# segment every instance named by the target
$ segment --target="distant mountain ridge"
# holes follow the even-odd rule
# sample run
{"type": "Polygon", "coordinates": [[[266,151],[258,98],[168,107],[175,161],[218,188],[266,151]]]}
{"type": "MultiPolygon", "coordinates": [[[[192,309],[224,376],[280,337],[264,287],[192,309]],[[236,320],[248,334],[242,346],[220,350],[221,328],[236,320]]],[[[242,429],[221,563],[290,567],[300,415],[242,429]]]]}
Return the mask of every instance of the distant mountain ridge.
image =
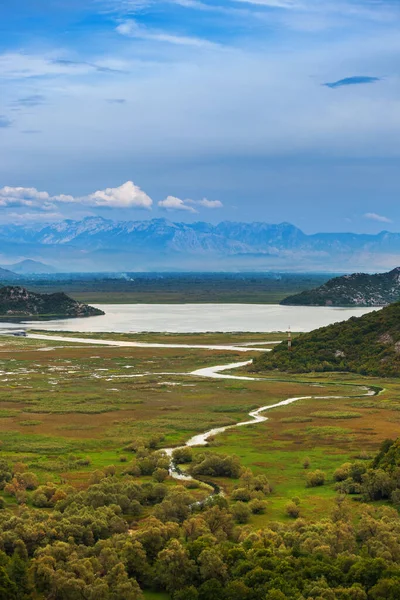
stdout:
{"type": "Polygon", "coordinates": [[[19,275],[34,274],[44,274],[55,273],[56,271],[54,268],[41,262],[28,259],[11,265],[7,265],[7,268],[14,273],[19,275]]]}
{"type": "Polygon", "coordinates": [[[0,289],[0,316],[13,317],[29,317],[46,316],[69,317],[73,318],[103,315],[103,311],[85,304],[75,301],[64,293],[42,294],[31,292],[20,286],[5,286],[0,289]]]}
{"type": "Polygon", "coordinates": [[[380,273],[371,275],[363,273],[357,273],[331,279],[320,287],[287,297],[280,303],[283,305],[302,306],[383,306],[400,300],[400,266],[387,273],[380,273]]]}
{"type": "Polygon", "coordinates": [[[400,262],[400,233],[392,233],[385,231],[375,235],[344,233],[320,233],[308,235],[290,223],[272,224],[259,222],[249,223],[223,221],[216,226],[205,222],[178,223],[163,219],[154,219],[146,221],[126,221],[116,222],[98,217],[89,217],[79,221],[67,220],[50,224],[4,225],[0,227],[0,253],[6,256],[56,262],[63,265],[63,270],[68,270],[67,265],[73,265],[75,271],[78,264],[101,267],[105,270],[147,268],[155,265],[169,267],[188,268],[202,265],[203,270],[217,265],[237,267],[253,264],[266,267],[289,268],[295,266],[321,268],[348,270],[358,265],[385,265],[392,266],[400,262]]]}

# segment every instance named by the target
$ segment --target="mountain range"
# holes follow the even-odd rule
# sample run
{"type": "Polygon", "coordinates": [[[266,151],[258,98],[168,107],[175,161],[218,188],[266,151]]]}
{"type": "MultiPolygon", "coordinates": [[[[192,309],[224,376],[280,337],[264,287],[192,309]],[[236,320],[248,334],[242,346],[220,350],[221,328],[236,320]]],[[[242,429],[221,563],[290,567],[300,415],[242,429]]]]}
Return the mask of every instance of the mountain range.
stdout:
{"type": "Polygon", "coordinates": [[[365,270],[391,268],[400,263],[400,233],[392,233],[385,231],[375,235],[347,233],[319,233],[308,235],[290,223],[272,224],[259,222],[249,223],[227,221],[214,225],[205,222],[177,223],[164,219],[116,222],[99,217],[89,217],[80,221],[68,220],[47,224],[7,225],[0,226],[0,262],[5,262],[30,259],[48,261],[56,268],[63,271],[128,270],[134,271],[164,269],[194,270],[281,269],[321,270],[326,269],[349,271],[359,267],[365,270]]]}

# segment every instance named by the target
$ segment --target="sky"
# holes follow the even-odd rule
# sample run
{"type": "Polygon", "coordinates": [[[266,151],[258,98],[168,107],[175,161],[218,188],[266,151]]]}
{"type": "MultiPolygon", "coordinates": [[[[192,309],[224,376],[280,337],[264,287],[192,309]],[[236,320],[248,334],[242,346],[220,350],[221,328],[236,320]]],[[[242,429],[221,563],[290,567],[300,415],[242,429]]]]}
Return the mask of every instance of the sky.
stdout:
{"type": "Polygon", "coordinates": [[[383,230],[400,231],[400,2],[396,0],[33,0],[4,0],[0,4],[0,222],[37,223],[96,215],[117,220],[138,220],[163,217],[175,221],[240,221],[291,222],[308,233],[320,231],[347,231],[374,233],[383,230]]]}

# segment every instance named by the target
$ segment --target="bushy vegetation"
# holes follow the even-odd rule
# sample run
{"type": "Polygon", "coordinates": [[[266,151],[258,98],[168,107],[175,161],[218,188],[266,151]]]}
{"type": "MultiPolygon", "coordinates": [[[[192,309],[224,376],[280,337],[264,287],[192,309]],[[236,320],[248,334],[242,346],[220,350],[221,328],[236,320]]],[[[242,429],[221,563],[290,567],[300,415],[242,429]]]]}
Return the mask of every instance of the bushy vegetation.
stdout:
{"type": "Polygon", "coordinates": [[[193,476],[203,476],[224,477],[235,478],[239,477],[242,469],[238,457],[234,456],[224,455],[207,452],[208,453],[201,454],[196,457],[196,460],[191,467],[190,471],[193,476]]]}
{"type": "MultiPolygon", "coordinates": [[[[29,496],[34,508],[23,502],[17,512],[0,506],[0,597],[5,600],[61,599],[66,600],[143,600],[143,590],[166,592],[172,600],[358,600],[397,600],[400,596],[400,516],[394,508],[386,506],[359,505],[358,518],[354,520],[347,491],[341,488],[332,513],[316,524],[302,519],[302,504],[296,496],[284,506],[287,523],[269,522],[261,528],[249,527],[252,516],[268,512],[267,496],[272,492],[267,478],[242,467],[235,458],[230,468],[239,467],[239,477],[229,498],[214,495],[199,503],[198,490],[151,481],[142,482],[131,474],[117,475],[115,468],[92,474],[93,483],[85,490],[77,491],[69,485],[42,484],[20,463],[11,464],[0,458],[0,479],[5,493],[7,486],[19,484],[29,496]]],[[[388,499],[396,505],[400,503],[400,440],[384,442],[378,455],[370,462],[360,460],[344,464],[333,474],[338,486],[352,482],[367,501],[388,499]]],[[[194,460],[193,466],[206,464],[226,473],[226,456],[203,452],[194,460]]],[[[150,459],[155,468],[153,476],[161,470],[157,463],[166,459],[161,452],[141,451],[137,462],[150,459]]],[[[326,478],[320,470],[306,472],[317,486],[326,478]]]]}
{"type": "Polygon", "coordinates": [[[254,362],[254,369],[258,371],[274,369],[292,372],[346,371],[375,376],[396,377],[400,372],[400,301],[381,310],[367,314],[359,318],[354,317],[345,322],[333,324],[302,335],[293,340],[292,350],[290,353],[285,344],[278,346],[271,352],[260,355],[254,362]]]}
{"type": "Polygon", "coordinates": [[[400,506],[400,438],[395,441],[391,440],[386,440],[382,443],[380,451],[370,464],[360,460],[353,463],[345,463],[334,472],[334,479],[337,481],[336,488],[340,493],[355,495],[360,495],[365,501],[387,500],[391,502],[396,506],[400,506]]]}

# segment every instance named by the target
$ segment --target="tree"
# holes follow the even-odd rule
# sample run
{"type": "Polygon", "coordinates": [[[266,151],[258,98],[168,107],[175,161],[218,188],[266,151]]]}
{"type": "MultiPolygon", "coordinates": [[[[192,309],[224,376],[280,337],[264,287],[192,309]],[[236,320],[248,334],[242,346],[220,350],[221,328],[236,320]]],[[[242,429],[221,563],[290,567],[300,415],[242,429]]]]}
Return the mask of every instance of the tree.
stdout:
{"type": "Polygon", "coordinates": [[[170,541],[167,547],[159,553],[156,565],[156,570],[157,578],[163,587],[171,594],[177,590],[179,590],[191,584],[196,573],[195,562],[189,558],[186,550],[178,540],[175,539],[170,541]]]}
{"type": "Polygon", "coordinates": [[[6,571],[4,567],[0,567],[0,598],[6,600],[19,600],[18,596],[18,592],[16,584],[11,580],[6,571]]]}
{"type": "Polygon", "coordinates": [[[241,502],[238,502],[232,506],[232,513],[237,523],[243,524],[248,523],[249,520],[251,515],[251,511],[250,509],[245,503],[241,502]]]}
{"type": "Polygon", "coordinates": [[[25,600],[29,598],[32,591],[31,586],[29,582],[28,575],[28,565],[26,561],[22,559],[20,555],[17,550],[13,555],[11,559],[7,570],[10,578],[15,584],[17,588],[17,596],[18,600],[25,600]]]}
{"type": "Polygon", "coordinates": [[[200,574],[203,580],[214,579],[223,582],[227,579],[227,567],[216,550],[212,548],[205,548],[199,557],[198,560],[200,567],[200,574]]]}

